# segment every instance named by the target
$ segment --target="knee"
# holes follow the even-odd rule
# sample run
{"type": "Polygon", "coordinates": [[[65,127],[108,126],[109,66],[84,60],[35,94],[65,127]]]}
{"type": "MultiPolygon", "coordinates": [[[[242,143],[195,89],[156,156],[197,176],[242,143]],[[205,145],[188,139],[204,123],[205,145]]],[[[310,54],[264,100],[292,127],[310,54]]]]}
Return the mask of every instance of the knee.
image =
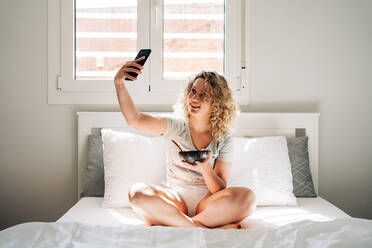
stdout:
{"type": "Polygon", "coordinates": [[[240,209],[242,210],[242,209],[246,210],[246,214],[249,215],[256,209],[256,197],[255,193],[251,190],[247,188],[240,188],[236,190],[232,189],[229,193],[229,201],[240,209]]]}
{"type": "Polygon", "coordinates": [[[247,216],[251,214],[255,211],[256,207],[256,197],[255,193],[251,190],[250,189],[246,189],[245,192],[243,199],[243,204],[245,211],[246,209],[246,214],[247,216]]]}
{"type": "Polygon", "coordinates": [[[133,185],[132,185],[129,190],[128,193],[128,198],[130,203],[137,206],[140,205],[146,204],[155,194],[155,192],[153,188],[147,184],[143,183],[137,183],[133,185]]]}

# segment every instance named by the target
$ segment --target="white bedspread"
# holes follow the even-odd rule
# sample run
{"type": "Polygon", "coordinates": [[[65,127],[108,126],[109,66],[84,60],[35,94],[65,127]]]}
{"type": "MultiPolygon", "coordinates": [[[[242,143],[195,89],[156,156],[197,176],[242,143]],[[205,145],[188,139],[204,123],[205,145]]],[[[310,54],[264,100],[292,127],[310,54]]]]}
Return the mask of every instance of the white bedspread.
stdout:
{"type": "MultiPolygon", "coordinates": [[[[276,227],[295,222],[304,220],[323,221],[327,221],[342,218],[351,217],[335,206],[321,197],[316,198],[297,198],[298,206],[294,207],[258,207],[254,213],[241,222],[243,228],[247,228],[252,229],[260,227],[276,227]]],[[[131,208],[114,209],[106,209],[102,207],[103,197],[83,197],[56,222],[80,222],[89,224],[106,225],[110,226],[123,224],[140,225],[145,223],[133,211],[131,208]]]]}
{"type": "Polygon", "coordinates": [[[96,225],[74,222],[54,222],[50,223],[34,222],[21,224],[11,227],[0,232],[0,248],[13,247],[103,247],[107,248],[112,247],[175,247],[179,248],[186,247],[270,247],[332,247],[363,248],[372,247],[372,220],[353,218],[344,218],[335,220],[320,222],[307,220],[289,224],[276,228],[263,227],[256,229],[223,230],[196,228],[181,228],[158,226],[138,226],[132,225],[110,226],[96,225]]]}

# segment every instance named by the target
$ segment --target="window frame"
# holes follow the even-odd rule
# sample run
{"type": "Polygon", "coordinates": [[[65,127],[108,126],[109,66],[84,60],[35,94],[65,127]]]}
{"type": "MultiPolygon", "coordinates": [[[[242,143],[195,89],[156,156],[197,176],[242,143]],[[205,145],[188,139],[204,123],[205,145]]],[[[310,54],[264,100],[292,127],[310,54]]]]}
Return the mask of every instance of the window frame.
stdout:
{"type": "MultiPolygon", "coordinates": [[[[74,0],[48,0],[48,104],[118,104],[114,83],[110,80],[99,80],[81,79],[77,80],[73,78],[74,63],[74,13],[73,9],[74,0]]],[[[180,88],[186,82],[183,80],[162,80],[162,71],[157,71],[162,61],[152,61],[152,57],[162,57],[162,32],[162,23],[163,15],[162,10],[163,0],[142,0],[137,2],[138,6],[137,19],[137,47],[149,48],[153,50],[145,66],[146,70],[142,73],[140,78],[133,83],[129,82],[126,85],[133,99],[136,104],[175,104],[180,88]]],[[[239,104],[249,103],[247,82],[242,83],[242,79],[247,78],[247,70],[240,69],[245,66],[246,57],[245,50],[242,46],[246,41],[245,28],[247,19],[245,14],[247,10],[245,0],[225,0],[225,76],[236,96],[239,104]]]]}

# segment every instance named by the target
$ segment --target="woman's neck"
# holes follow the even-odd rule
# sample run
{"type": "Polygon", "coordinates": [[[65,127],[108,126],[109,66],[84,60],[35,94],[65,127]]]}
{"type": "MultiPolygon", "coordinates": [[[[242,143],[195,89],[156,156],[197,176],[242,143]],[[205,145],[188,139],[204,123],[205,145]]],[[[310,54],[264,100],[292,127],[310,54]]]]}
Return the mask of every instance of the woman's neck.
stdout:
{"type": "Polygon", "coordinates": [[[210,122],[209,117],[196,117],[192,115],[190,115],[189,118],[189,122],[190,128],[194,131],[198,133],[203,133],[210,132],[210,122]]]}

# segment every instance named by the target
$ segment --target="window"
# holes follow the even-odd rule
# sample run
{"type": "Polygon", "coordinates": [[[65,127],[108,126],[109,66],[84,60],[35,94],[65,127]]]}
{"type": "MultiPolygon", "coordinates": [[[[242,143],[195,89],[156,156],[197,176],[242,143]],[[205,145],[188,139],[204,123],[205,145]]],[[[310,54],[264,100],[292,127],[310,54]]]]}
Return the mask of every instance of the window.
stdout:
{"type": "Polygon", "coordinates": [[[75,44],[75,66],[74,70],[76,79],[107,79],[112,80],[116,72],[120,67],[123,62],[135,57],[137,49],[137,1],[107,1],[75,0],[75,34],[74,38],[75,44]]]}
{"type": "Polygon", "coordinates": [[[152,52],[139,79],[126,84],[136,104],[173,104],[181,88],[190,76],[202,70],[214,70],[225,76],[233,89],[240,95],[247,90],[241,86],[241,80],[245,58],[242,47],[245,37],[241,19],[244,15],[244,1],[236,0],[191,0],[187,1],[173,0],[109,0],[105,1],[91,0],[48,0],[48,103],[79,104],[117,104],[115,88],[112,80],[118,69],[128,60],[133,59],[140,48],[151,48],[152,52]]]}
{"type": "Polygon", "coordinates": [[[212,70],[224,75],[224,45],[225,27],[224,29],[225,17],[224,0],[210,1],[193,1],[180,3],[179,1],[165,0],[163,7],[163,34],[162,45],[163,49],[162,74],[162,78],[166,80],[184,80],[191,74],[203,70],[212,70]]]}

